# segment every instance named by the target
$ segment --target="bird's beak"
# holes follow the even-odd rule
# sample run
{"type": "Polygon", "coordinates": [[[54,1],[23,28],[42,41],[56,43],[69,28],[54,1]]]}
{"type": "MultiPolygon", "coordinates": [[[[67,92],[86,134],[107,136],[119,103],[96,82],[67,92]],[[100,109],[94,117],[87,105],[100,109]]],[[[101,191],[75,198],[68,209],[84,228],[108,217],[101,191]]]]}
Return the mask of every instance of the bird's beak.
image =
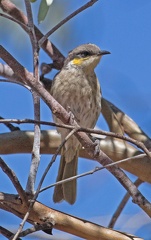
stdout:
{"type": "Polygon", "coordinates": [[[97,54],[101,56],[102,55],[110,54],[110,52],[105,50],[101,50],[99,54],[97,54]]]}

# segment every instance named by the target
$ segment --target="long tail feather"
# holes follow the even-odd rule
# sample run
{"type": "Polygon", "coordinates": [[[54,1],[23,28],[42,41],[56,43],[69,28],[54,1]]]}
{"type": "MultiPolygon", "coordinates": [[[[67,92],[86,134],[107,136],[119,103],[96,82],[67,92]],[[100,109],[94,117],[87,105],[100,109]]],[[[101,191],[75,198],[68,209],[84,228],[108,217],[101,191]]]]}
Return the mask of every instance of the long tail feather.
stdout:
{"type": "MultiPolygon", "coordinates": [[[[54,202],[59,202],[64,199],[65,200],[69,203],[72,204],[75,202],[76,198],[76,179],[59,185],[56,185],[54,192],[53,199],[54,202]]],[[[59,169],[57,179],[56,181],[59,181],[77,175],[77,169],[78,157],[78,153],[79,151],[77,149],[76,153],[73,158],[70,162],[66,163],[65,159],[65,155],[63,154],[63,150],[62,152],[59,169]]]]}

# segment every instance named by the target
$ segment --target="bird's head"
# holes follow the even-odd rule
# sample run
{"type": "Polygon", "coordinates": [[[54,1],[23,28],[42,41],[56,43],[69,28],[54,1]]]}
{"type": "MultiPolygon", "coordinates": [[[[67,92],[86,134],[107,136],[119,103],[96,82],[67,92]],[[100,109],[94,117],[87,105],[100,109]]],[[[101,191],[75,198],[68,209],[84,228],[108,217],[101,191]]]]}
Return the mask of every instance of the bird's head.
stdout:
{"type": "Polygon", "coordinates": [[[84,44],[79,46],[70,52],[69,53],[67,58],[66,58],[64,66],[68,66],[69,65],[75,67],[81,68],[84,70],[94,70],[95,66],[96,67],[100,60],[102,56],[106,54],[110,54],[110,52],[105,50],[102,50],[97,46],[93,44],[84,44]]]}

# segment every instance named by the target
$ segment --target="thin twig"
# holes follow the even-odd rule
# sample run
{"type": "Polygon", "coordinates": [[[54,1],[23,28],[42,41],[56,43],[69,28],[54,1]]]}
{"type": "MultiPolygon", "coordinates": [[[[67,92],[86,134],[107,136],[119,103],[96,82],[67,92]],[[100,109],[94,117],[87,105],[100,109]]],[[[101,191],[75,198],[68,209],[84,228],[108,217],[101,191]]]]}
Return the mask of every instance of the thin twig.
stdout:
{"type": "Polygon", "coordinates": [[[92,0],[88,2],[84,5],[75,11],[60,22],[54,27],[46,34],[39,40],[39,46],[40,46],[46,41],[48,37],[58,29],[72,18],[75,17],[75,16],[89,7],[90,7],[99,0],[92,0]]]}
{"type": "MultiPolygon", "coordinates": [[[[85,172],[81,174],[79,174],[75,176],[59,181],[52,184],[48,186],[41,189],[40,192],[40,193],[48,189],[57,185],[59,185],[73,180],[76,179],[89,175],[93,174],[98,171],[100,171],[104,169],[106,169],[112,166],[120,164],[124,162],[130,161],[131,160],[135,160],[136,157],[136,160],[138,156],[135,156],[131,158],[128,158],[114,162],[106,165],[102,167],[95,167],[95,169],[85,172]]],[[[141,157],[143,155],[142,153],[141,157]]],[[[145,153],[144,156],[146,156],[145,153]]]]}
{"type": "Polygon", "coordinates": [[[53,224],[49,222],[48,224],[47,222],[42,224],[37,224],[30,228],[26,229],[26,230],[21,232],[20,235],[20,237],[24,237],[28,235],[37,231],[44,230],[50,229],[48,230],[52,229],[53,225],[53,224]]]}
{"type": "MultiPolygon", "coordinates": [[[[56,47],[47,39],[42,46],[43,50],[52,58],[53,62],[53,67],[59,70],[60,69],[62,68],[64,60],[64,57],[56,47]]],[[[0,6],[4,12],[5,12],[14,18],[26,25],[28,24],[28,20],[24,13],[19,9],[16,7],[17,6],[10,1],[8,0],[6,1],[0,1],[0,6]]],[[[35,29],[37,40],[40,40],[43,36],[43,35],[35,25],[35,29]]],[[[29,29],[23,25],[22,24],[23,29],[28,33],[29,29]]]]}
{"type": "Polygon", "coordinates": [[[13,184],[18,193],[20,198],[21,198],[24,203],[27,203],[27,198],[25,193],[17,177],[13,171],[13,170],[9,168],[7,164],[3,161],[1,157],[0,158],[0,167],[2,168],[3,172],[5,172],[13,184]]]}
{"type": "MultiPolygon", "coordinates": [[[[29,0],[24,0],[25,2],[26,9],[28,22],[29,32],[29,34],[31,41],[33,49],[33,53],[37,54],[39,52],[39,48],[37,39],[36,37],[34,24],[32,11],[31,4],[29,0]]],[[[35,59],[35,54],[34,57],[35,59]]],[[[36,61],[38,60],[37,58],[36,61]]],[[[35,67],[35,64],[34,65],[35,67]]]]}
{"type": "Polygon", "coordinates": [[[21,232],[29,216],[29,212],[28,210],[24,217],[21,223],[20,224],[20,225],[17,231],[11,238],[11,240],[17,240],[19,235],[21,232]]]}
{"type": "MultiPolygon", "coordinates": [[[[17,131],[21,129],[18,127],[13,126],[11,123],[4,123],[5,126],[8,127],[9,130],[12,131],[17,131]]],[[[0,120],[3,119],[4,119],[4,118],[0,116],[0,120]]]]}
{"type": "Polygon", "coordinates": [[[35,196],[36,198],[34,199],[36,199],[38,195],[43,182],[50,168],[55,161],[59,153],[66,142],[77,130],[75,129],[73,129],[66,137],[62,143],[61,143],[56,152],[53,156],[50,162],[44,172],[42,176],[36,191],[35,196]]]}
{"type": "Polygon", "coordinates": [[[25,32],[28,32],[28,28],[27,25],[26,25],[18,20],[5,14],[1,13],[0,12],[0,16],[1,16],[10,20],[18,24],[23,28],[27,31],[25,32]]]}
{"type": "MultiPolygon", "coordinates": [[[[127,192],[123,198],[121,202],[113,215],[108,226],[109,228],[113,228],[114,227],[117,220],[121,213],[128,201],[130,197],[129,193],[127,192]]],[[[139,179],[137,179],[134,183],[137,188],[141,183],[142,185],[143,181],[139,179]]]]}
{"type": "Polygon", "coordinates": [[[26,9],[28,22],[28,26],[32,29],[34,28],[33,17],[31,6],[31,4],[29,0],[24,0],[26,9]]]}
{"type": "Polygon", "coordinates": [[[26,86],[24,87],[27,87],[28,88],[26,83],[25,82],[24,80],[23,82],[19,80],[21,79],[16,75],[12,69],[13,68],[11,68],[6,64],[4,64],[0,63],[0,76],[4,77],[5,79],[6,77],[6,80],[0,79],[0,81],[4,82],[8,82],[7,78],[8,80],[9,78],[10,82],[17,83],[24,86],[25,84],[26,86]]]}
{"type": "Polygon", "coordinates": [[[8,79],[10,80],[6,79],[0,79],[0,82],[6,83],[10,82],[8,83],[14,83],[26,88],[27,90],[31,91],[31,88],[26,85],[22,83],[17,81],[18,80],[8,79]]]}

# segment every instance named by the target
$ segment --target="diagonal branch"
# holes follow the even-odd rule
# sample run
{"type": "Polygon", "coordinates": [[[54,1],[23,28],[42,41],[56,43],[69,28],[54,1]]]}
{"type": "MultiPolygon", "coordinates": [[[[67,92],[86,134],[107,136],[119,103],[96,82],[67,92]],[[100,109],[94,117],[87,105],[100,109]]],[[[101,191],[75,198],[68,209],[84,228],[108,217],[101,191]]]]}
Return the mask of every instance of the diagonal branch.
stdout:
{"type": "Polygon", "coordinates": [[[26,29],[27,33],[28,31],[28,27],[23,23],[14,18],[9,16],[5,14],[0,13],[0,16],[12,21],[13,21],[21,26],[22,26],[22,28],[26,29]]]}
{"type": "MultiPolygon", "coordinates": [[[[126,205],[130,197],[129,193],[126,193],[122,200],[117,209],[113,215],[108,226],[109,228],[113,228],[114,227],[116,222],[122,211],[126,205]]],[[[142,185],[143,181],[139,179],[138,179],[133,183],[138,187],[141,183],[142,185]]]]}
{"type": "MultiPolygon", "coordinates": [[[[0,233],[4,236],[9,239],[11,239],[11,238],[13,235],[14,234],[7,229],[5,227],[4,229],[1,225],[0,227],[0,233]]],[[[21,238],[17,238],[16,240],[21,240],[21,238]]]]}
{"type": "MultiPolygon", "coordinates": [[[[50,224],[52,223],[54,228],[74,235],[84,239],[95,240],[93,239],[110,240],[130,240],[134,239],[141,240],[141,238],[124,233],[119,231],[115,231],[111,229],[102,226],[91,222],[84,219],[78,218],[74,216],[66,214],[60,211],[57,211],[44,205],[39,202],[35,202],[33,208],[30,213],[29,215],[28,222],[29,222],[34,225],[35,223],[42,224],[46,223],[50,224]]],[[[21,205],[19,209],[16,204],[12,204],[11,209],[14,214],[18,216],[24,216],[28,209],[28,205],[27,207],[25,207],[21,205]]],[[[1,203],[0,206],[1,208],[1,203]]]]}
{"type": "Polygon", "coordinates": [[[71,14],[60,22],[54,27],[46,34],[39,40],[39,46],[40,46],[46,41],[48,37],[58,29],[72,18],[74,17],[81,12],[90,7],[99,0],[91,0],[78,9],[71,14]]]}
{"type": "MultiPolygon", "coordinates": [[[[0,1],[0,8],[5,12],[15,19],[22,23],[26,25],[28,24],[28,19],[22,11],[16,7],[17,6],[10,1],[8,0],[7,1],[3,0],[4,1],[0,1]]],[[[59,70],[60,69],[62,68],[64,60],[64,57],[58,49],[47,39],[43,44],[42,46],[41,46],[46,53],[52,58],[53,62],[53,67],[59,70]]],[[[39,40],[43,37],[43,35],[37,27],[35,25],[35,33],[37,38],[37,42],[39,40]]],[[[28,33],[27,28],[22,25],[21,25],[24,30],[28,33]]]]}
{"type": "Polygon", "coordinates": [[[27,198],[25,193],[17,177],[13,171],[13,170],[10,169],[7,165],[2,159],[1,157],[0,160],[0,167],[2,168],[3,172],[5,172],[13,184],[19,195],[22,200],[26,205],[27,202],[27,198]]]}
{"type": "MultiPolygon", "coordinates": [[[[61,180],[50,185],[41,189],[40,192],[40,193],[48,189],[57,185],[61,185],[60,184],[68,182],[73,180],[76,179],[89,175],[93,174],[98,171],[105,169],[109,169],[108,168],[117,164],[118,165],[124,162],[130,161],[132,159],[133,159],[133,158],[130,159],[131,158],[127,158],[125,159],[119,160],[119,161],[108,164],[102,167],[95,167],[95,169],[85,172],[81,174],[78,174],[72,177],[62,180],[61,180]]],[[[143,181],[139,179],[138,181],[142,183],[143,181]]],[[[127,193],[129,197],[130,197],[129,193],[127,193]]],[[[136,184],[135,184],[136,186],[138,185],[136,184]]],[[[135,158],[134,156],[134,158],[134,160],[135,158]]]]}
{"type": "MultiPolygon", "coordinates": [[[[20,128],[15,126],[12,126],[14,125],[9,122],[3,124],[11,131],[16,131],[20,130],[20,128]]],[[[4,118],[0,116],[0,121],[4,119],[4,118]]]]}

